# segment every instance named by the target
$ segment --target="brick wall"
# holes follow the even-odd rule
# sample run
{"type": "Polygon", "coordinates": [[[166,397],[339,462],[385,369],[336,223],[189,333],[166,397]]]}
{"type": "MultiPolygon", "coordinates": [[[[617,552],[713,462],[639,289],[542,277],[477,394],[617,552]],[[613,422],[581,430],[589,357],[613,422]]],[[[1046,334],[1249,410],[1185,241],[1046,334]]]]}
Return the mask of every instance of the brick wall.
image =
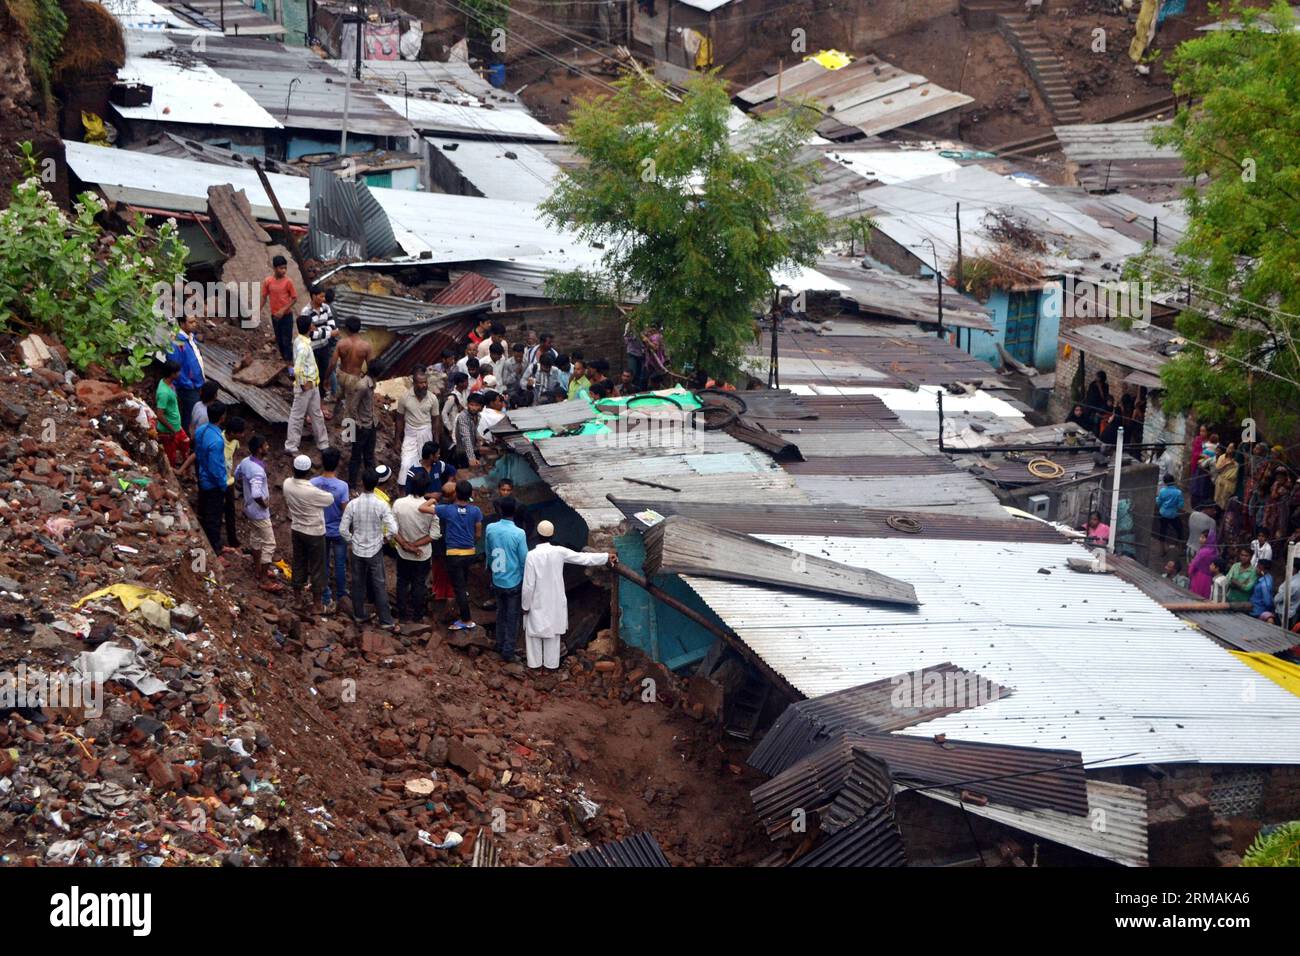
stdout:
{"type": "Polygon", "coordinates": [[[523,332],[528,329],[554,333],[556,349],[566,354],[575,349],[582,350],[586,359],[604,358],[610,362],[612,376],[616,377],[623,369],[625,361],[623,338],[624,319],[615,313],[591,317],[578,309],[555,306],[508,309],[493,316],[505,324],[507,331],[506,340],[513,345],[517,341],[523,341],[523,332]]]}

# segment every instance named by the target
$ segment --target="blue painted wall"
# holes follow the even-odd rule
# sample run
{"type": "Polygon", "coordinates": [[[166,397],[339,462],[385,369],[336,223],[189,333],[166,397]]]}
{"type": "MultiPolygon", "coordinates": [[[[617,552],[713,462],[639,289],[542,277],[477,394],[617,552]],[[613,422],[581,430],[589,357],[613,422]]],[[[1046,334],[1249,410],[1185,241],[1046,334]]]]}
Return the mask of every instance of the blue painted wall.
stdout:
{"type": "Polygon", "coordinates": [[[1063,295],[1059,283],[1049,283],[1039,297],[1038,333],[1035,345],[1035,366],[1040,372],[1055,369],[1057,358],[1063,295]]]}
{"type": "MultiPolygon", "coordinates": [[[[328,154],[339,154],[340,136],[334,136],[330,139],[316,139],[294,134],[289,141],[287,149],[287,160],[294,160],[306,155],[323,153],[328,154]]],[[[348,154],[367,152],[377,148],[377,141],[363,136],[355,136],[350,133],[348,139],[348,154]]]]}
{"type": "MultiPolygon", "coordinates": [[[[1037,330],[1035,340],[1034,366],[1040,371],[1054,370],[1056,363],[1060,313],[1060,291],[1054,295],[1045,291],[1039,298],[1037,330]]],[[[995,290],[983,306],[990,311],[995,330],[991,333],[972,330],[969,353],[997,367],[1001,364],[996,345],[1005,341],[1009,302],[1009,293],[1004,290],[995,290]]]]}
{"type": "MultiPolygon", "coordinates": [[[[655,599],[642,588],[624,579],[619,579],[620,620],[619,625],[620,640],[638,648],[673,670],[691,667],[703,659],[717,638],[699,625],[655,599]]],[[[721,620],[680,577],[673,575],[659,575],[650,580],[654,585],[721,626],[725,627],[721,620]]],[[[621,563],[630,570],[643,575],[645,554],[641,535],[631,532],[615,539],[615,548],[621,563]]]]}

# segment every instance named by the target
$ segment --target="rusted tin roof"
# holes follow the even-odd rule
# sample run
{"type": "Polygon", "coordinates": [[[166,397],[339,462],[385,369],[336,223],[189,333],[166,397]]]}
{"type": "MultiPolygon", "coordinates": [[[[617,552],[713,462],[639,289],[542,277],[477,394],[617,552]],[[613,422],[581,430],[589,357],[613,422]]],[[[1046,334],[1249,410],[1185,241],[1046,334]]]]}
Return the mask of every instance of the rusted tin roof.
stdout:
{"type": "Polygon", "coordinates": [[[446,306],[459,306],[492,302],[499,293],[498,287],[485,277],[473,272],[466,272],[458,277],[435,295],[431,301],[436,304],[446,306]]]}
{"type": "Polygon", "coordinates": [[[571,866],[583,868],[665,868],[671,866],[654,837],[648,832],[641,832],[619,841],[602,844],[571,854],[568,859],[571,866]]]}
{"type": "Polygon", "coordinates": [[[815,593],[847,601],[871,601],[914,606],[918,603],[914,588],[908,583],[871,570],[847,565],[783,548],[744,534],[728,531],[679,515],[663,519],[645,531],[645,572],[649,577],[662,573],[691,574],[765,585],[777,588],[815,593]]]}
{"type": "Polygon", "coordinates": [[[755,809],[769,837],[775,841],[805,832],[819,835],[814,851],[795,861],[796,866],[900,866],[906,864],[902,839],[894,819],[893,802],[894,785],[887,764],[850,740],[842,739],[826,745],[750,792],[755,809]],[[806,831],[793,826],[797,821],[806,825],[806,831]]]}
{"type": "Polygon", "coordinates": [[[729,530],[750,534],[823,534],[847,537],[898,537],[901,529],[890,525],[890,519],[906,519],[897,523],[904,529],[916,528],[915,537],[956,540],[1011,541],[1062,543],[1063,537],[1049,525],[1025,519],[998,520],[887,509],[866,509],[846,506],[769,502],[736,502],[680,501],[666,495],[652,497],[640,494],[632,496],[609,495],[610,502],[630,519],[640,512],[653,511],[663,515],[684,515],[729,530]]]}
{"type": "Polygon", "coordinates": [[[767,775],[774,775],[827,743],[839,732],[880,733],[901,729],[1010,695],[1013,691],[948,662],[790,704],[774,724],[746,762],[767,775]],[[962,692],[933,696],[929,705],[925,704],[924,689],[928,684],[934,690],[936,680],[938,688],[962,692]],[[918,696],[909,693],[914,687],[923,690],[918,696]],[[905,697],[900,690],[910,691],[905,697]]]}

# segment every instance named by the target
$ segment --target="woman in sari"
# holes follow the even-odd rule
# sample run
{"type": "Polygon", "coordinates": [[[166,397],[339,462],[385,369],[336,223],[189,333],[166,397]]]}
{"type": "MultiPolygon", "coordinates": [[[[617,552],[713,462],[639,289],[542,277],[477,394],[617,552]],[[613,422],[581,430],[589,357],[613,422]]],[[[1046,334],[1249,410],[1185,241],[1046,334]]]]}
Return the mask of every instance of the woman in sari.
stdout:
{"type": "Polygon", "coordinates": [[[1190,590],[1199,596],[1208,599],[1211,593],[1213,578],[1211,567],[1217,559],[1218,553],[1216,532],[1212,529],[1201,534],[1199,538],[1200,546],[1189,567],[1190,577],[1190,590]]]}
{"type": "Polygon", "coordinates": [[[1220,509],[1226,509],[1228,502],[1235,495],[1239,468],[1239,464],[1237,460],[1235,443],[1229,443],[1215,460],[1214,467],[1215,476],[1214,483],[1214,500],[1220,509]]]}

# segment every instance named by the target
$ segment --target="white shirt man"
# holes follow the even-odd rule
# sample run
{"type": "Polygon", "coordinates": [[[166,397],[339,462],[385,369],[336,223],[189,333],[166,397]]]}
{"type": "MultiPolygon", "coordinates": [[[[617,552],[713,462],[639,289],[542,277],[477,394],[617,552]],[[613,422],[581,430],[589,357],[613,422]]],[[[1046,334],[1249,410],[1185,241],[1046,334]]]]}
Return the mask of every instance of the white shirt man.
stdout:
{"type": "Polygon", "coordinates": [[[523,611],[527,663],[530,668],[544,667],[553,670],[559,667],[562,635],[568,630],[567,598],[564,586],[564,565],[571,564],[586,566],[601,566],[610,562],[611,555],[604,552],[579,552],[549,543],[555,529],[550,521],[541,521],[537,527],[537,534],[543,541],[529,553],[525,564],[521,601],[523,611]]]}

